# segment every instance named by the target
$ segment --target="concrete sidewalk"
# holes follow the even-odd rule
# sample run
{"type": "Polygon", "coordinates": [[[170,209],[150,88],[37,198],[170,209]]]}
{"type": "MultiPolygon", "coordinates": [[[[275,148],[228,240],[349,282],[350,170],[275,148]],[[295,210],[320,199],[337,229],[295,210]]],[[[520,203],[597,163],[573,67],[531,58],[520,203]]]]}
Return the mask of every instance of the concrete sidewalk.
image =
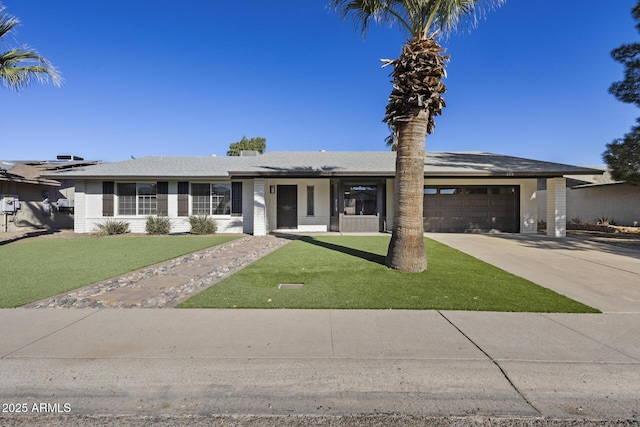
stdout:
{"type": "Polygon", "coordinates": [[[117,309],[33,310],[0,310],[0,402],[49,403],[69,408],[70,414],[211,414],[303,415],[400,414],[421,416],[523,418],[527,420],[556,419],[593,419],[638,421],[640,409],[640,314],[580,315],[434,311],[268,310],[133,310],[117,309]]]}

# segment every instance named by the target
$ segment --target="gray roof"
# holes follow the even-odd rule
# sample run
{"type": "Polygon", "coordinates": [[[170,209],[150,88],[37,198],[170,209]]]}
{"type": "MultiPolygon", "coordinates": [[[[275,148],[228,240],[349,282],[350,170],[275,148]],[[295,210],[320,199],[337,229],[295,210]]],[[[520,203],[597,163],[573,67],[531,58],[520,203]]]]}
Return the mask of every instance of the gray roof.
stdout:
{"type": "MultiPolygon", "coordinates": [[[[215,178],[273,176],[303,177],[320,176],[393,176],[395,172],[395,152],[315,152],[268,152],[260,156],[246,157],[146,157],[118,162],[106,163],[53,173],[46,176],[53,178],[112,178],[116,179],[137,178],[215,178]]],[[[596,169],[480,152],[428,152],[425,158],[425,176],[454,177],[516,177],[548,177],[568,175],[589,175],[603,173],[596,169]]]]}
{"type": "Polygon", "coordinates": [[[73,169],[74,170],[56,172],[48,175],[50,177],[97,178],[106,178],[110,177],[123,179],[130,178],[191,178],[195,177],[208,178],[229,178],[229,170],[237,168],[244,168],[250,157],[210,157],[200,156],[196,157],[168,156],[151,156],[116,162],[101,163],[97,165],[73,169]]]}

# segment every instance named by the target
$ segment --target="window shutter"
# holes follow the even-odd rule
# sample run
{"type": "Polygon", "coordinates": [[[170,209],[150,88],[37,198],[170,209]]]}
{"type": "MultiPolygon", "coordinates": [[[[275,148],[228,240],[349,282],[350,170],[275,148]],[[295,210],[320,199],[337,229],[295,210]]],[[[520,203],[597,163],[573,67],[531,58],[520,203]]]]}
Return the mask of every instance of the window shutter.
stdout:
{"type": "Polygon", "coordinates": [[[103,204],[102,215],[105,217],[110,217],[114,216],[114,190],[115,186],[113,181],[105,181],[101,184],[103,184],[103,201],[102,199],[103,204]]]}
{"type": "Polygon", "coordinates": [[[156,196],[157,206],[157,215],[164,216],[168,216],[168,182],[157,182],[157,192],[156,196]]]}
{"type": "Polygon", "coordinates": [[[188,216],[189,212],[189,182],[178,182],[178,216],[188,216]]]}
{"type": "Polygon", "coordinates": [[[232,199],[231,214],[241,216],[242,214],[242,182],[232,182],[231,195],[232,199]]]}

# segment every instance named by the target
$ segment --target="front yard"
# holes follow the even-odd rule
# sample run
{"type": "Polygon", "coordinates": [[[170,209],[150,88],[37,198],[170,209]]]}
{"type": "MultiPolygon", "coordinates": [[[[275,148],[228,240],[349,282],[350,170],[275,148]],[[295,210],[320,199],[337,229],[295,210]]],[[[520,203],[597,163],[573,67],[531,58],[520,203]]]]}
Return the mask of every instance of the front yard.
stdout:
{"type": "Polygon", "coordinates": [[[0,246],[0,308],[16,307],[148,266],[235,239],[238,236],[136,236],[127,235],[121,236],[72,238],[68,239],[55,238],[40,240],[16,242],[11,244],[0,246]]]}
{"type": "Polygon", "coordinates": [[[389,240],[389,236],[361,237],[328,237],[304,237],[255,262],[232,276],[182,303],[179,307],[188,308],[288,308],[371,309],[424,309],[535,312],[597,313],[599,311],[513,275],[430,239],[425,239],[429,264],[428,270],[419,274],[401,273],[384,267],[384,258],[389,240]],[[302,289],[278,289],[280,284],[304,285],[302,289]]]}

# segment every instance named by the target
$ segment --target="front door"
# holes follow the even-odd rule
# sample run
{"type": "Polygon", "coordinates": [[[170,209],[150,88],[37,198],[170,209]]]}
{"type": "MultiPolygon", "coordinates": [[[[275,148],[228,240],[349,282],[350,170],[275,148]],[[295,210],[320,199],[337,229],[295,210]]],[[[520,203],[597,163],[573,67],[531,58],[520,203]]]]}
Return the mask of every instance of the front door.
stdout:
{"type": "Polygon", "coordinates": [[[277,229],[297,229],[297,185],[277,185],[277,229]]]}

